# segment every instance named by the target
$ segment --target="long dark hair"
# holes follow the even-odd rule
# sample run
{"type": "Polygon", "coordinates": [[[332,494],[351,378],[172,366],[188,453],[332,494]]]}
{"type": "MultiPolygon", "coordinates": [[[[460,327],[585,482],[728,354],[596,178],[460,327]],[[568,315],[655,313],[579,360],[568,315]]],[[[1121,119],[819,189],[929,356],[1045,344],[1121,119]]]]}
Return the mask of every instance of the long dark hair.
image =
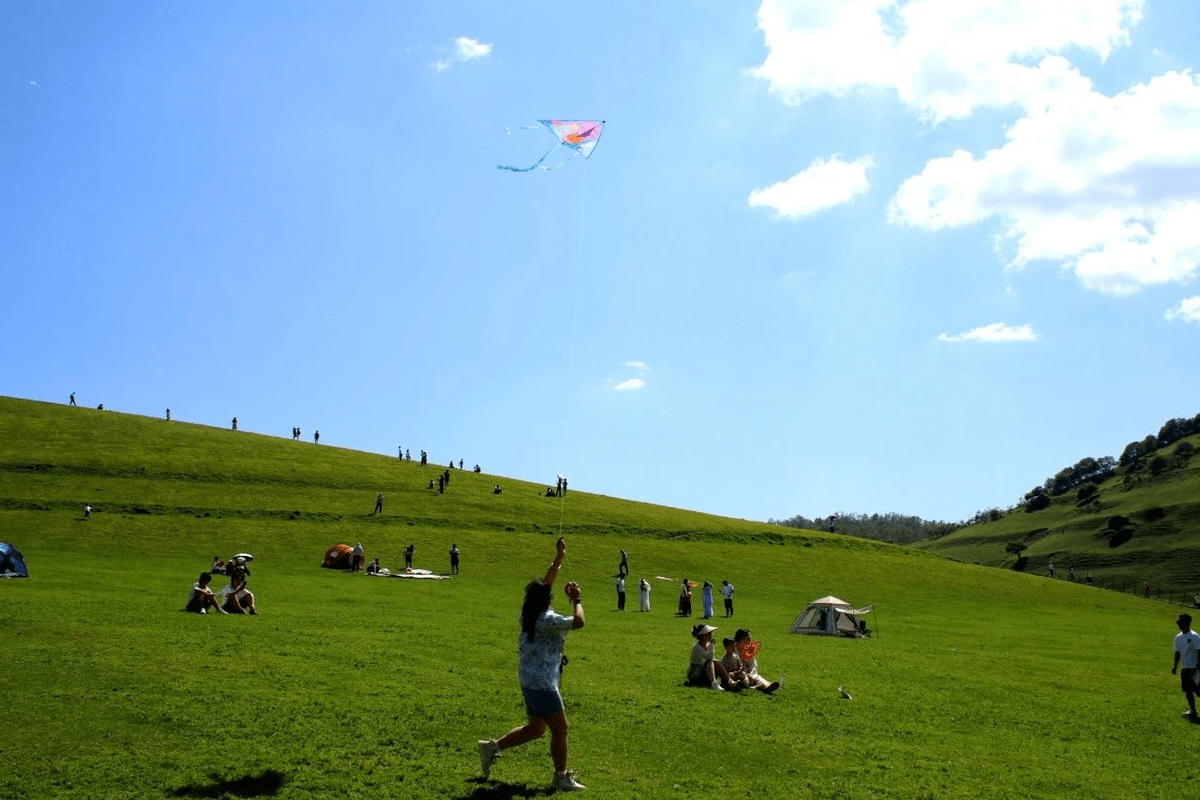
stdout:
{"type": "Polygon", "coordinates": [[[527,584],[521,614],[521,628],[528,642],[533,642],[535,638],[535,628],[537,620],[550,606],[552,587],[540,578],[527,584]]]}

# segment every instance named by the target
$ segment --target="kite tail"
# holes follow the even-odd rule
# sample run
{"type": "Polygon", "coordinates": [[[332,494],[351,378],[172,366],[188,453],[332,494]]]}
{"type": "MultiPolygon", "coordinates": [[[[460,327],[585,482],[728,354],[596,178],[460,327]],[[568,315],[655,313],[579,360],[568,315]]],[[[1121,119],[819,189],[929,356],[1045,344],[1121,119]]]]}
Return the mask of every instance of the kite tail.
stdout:
{"type": "Polygon", "coordinates": [[[534,164],[525,168],[521,168],[504,165],[497,165],[497,168],[517,172],[525,172],[532,171],[539,168],[549,169],[541,166],[546,159],[553,153],[562,148],[562,144],[549,150],[534,164]]]}

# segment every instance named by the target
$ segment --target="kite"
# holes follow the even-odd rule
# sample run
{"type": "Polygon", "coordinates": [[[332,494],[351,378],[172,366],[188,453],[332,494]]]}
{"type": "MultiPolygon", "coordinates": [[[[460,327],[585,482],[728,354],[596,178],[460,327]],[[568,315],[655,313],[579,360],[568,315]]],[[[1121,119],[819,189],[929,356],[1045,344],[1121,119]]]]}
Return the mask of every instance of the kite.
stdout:
{"type": "MultiPolygon", "coordinates": [[[[546,170],[556,169],[577,156],[589,158],[599,140],[605,121],[573,120],[540,120],[541,124],[547,127],[560,142],[548,151],[535,164],[524,168],[502,165],[497,165],[498,168],[517,172],[527,172],[535,169],[546,170]],[[563,148],[573,151],[563,161],[554,166],[543,166],[543,162],[553,153],[563,148]]],[[[539,129],[533,127],[528,129],[539,129]]]]}

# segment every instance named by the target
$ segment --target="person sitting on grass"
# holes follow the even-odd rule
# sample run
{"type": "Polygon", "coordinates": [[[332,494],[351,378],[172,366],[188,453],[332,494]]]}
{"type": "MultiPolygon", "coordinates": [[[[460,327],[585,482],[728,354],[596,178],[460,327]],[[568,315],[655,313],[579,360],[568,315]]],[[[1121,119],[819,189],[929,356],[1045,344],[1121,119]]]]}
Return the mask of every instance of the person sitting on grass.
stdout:
{"type": "Polygon", "coordinates": [[[209,607],[220,610],[214,592],[207,587],[213,576],[207,572],[202,572],[199,576],[198,581],[193,585],[191,593],[185,605],[185,611],[194,613],[205,614],[209,607]]]}
{"type": "Polygon", "coordinates": [[[696,642],[692,649],[687,673],[686,686],[707,686],[715,690],[723,691],[725,687],[721,683],[730,684],[730,677],[724,665],[714,659],[714,643],[712,633],[718,628],[703,624],[698,624],[692,627],[691,633],[696,642]]]}
{"type": "Polygon", "coordinates": [[[745,673],[750,681],[749,685],[766,693],[771,693],[779,688],[779,682],[769,682],[759,674],[756,656],[761,643],[751,640],[751,631],[743,628],[736,631],[734,637],[736,650],[742,662],[745,673]]]}
{"type": "Polygon", "coordinates": [[[735,649],[735,639],[731,637],[725,637],[722,642],[725,649],[725,655],[721,658],[719,663],[725,667],[730,683],[738,689],[751,687],[752,683],[745,671],[743,662],[735,649]]]}
{"type": "Polygon", "coordinates": [[[377,556],[372,561],[368,563],[365,571],[367,575],[372,575],[380,573],[381,568],[379,564],[379,560],[377,556]]]}
{"type": "Polygon", "coordinates": [[[232,614],[246,614],[257,615],[254,595],[247,589],[244,579],[240,575],[236,575],[231,578],[231,583],[221,591],[225,598],[222,608],[224,612],[232,614]]]}
{"type": "Polygon", "coordinates": [[[215,574],[224,574],[225,570],[225,561],[214,555],[210,569],[210,573],[215,574]]]}

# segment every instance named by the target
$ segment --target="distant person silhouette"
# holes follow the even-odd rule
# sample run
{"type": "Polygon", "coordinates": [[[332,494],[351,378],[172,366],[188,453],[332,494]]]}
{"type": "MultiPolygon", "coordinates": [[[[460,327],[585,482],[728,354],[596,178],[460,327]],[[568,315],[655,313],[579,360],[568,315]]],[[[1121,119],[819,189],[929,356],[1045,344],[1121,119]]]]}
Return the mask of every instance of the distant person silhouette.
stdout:
{"type": "Polygon", "coordinates": [[[236,431],[238,428],[238,422],[237,417],[233,417],[232,422],[232,430],[236,431]]]}
{"type": "Polygon", "coordinates": [[[319,431],[315,431],[314,434],[314,443],[319,443],[320,435],[319,431]]]}
{"type": "Polygon", "coordinates": [[[77,406],[76,400],[74,391],[70,395],[69,405],[73,406],[77,406]]]}

